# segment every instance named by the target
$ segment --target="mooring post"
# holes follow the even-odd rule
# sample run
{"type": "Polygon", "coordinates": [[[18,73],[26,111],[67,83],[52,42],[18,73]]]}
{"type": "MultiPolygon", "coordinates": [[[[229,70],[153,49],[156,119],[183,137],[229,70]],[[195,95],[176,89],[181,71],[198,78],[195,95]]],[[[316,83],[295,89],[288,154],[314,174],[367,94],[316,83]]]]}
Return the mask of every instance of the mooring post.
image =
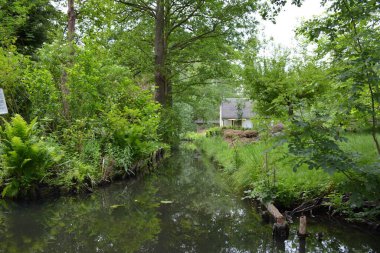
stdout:
{"type": "Polygon", "coordinates": [[[299,241],[300,245],[299,246],[299,253],[305,253],[306,251],[306,238],[308,234],[307,233],[307,223],[306,216],[302,215],[300,218],[298,233],[299,241]]]}
{"type": "Polygon", "coordinates": [[[273,237],[278,241],[283,241],[289,238],[289,226],[284,217],[273,204],[267,204],[266,206],[268,211],[274,218],[275,222],[273,226],[273,237]]]}
{"type": "Polygon", "coordinates": [[[289,226],[284,217],[280,217],[276,219],[276,221],[273,226],[273,237],[277,240],[284,240],[288,239],[289,235],[289,226]]]}

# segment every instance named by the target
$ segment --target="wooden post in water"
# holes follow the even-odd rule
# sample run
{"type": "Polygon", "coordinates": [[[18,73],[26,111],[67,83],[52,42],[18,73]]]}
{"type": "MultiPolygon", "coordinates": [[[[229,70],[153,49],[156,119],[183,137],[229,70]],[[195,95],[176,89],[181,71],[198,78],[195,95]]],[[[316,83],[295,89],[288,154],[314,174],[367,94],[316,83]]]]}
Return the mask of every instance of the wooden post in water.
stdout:
{"type": "Polygon", "coordinates": [[[306,251],[306,246],[307,228],[307,223],[306,216],[302,215],[300,218],[298,234],[300,244],[299,247],[299,253],[305,253],[306,251]]]}
{"type": "Polygon", "coordinates": [[[266,205],[268,211],[274,218],[275,222],[273,226],[273,235],[274,239],[283,241],[287,239],[288,239],[289,233],[289,226],[285,219],[285,218],[274,205],[270,203],[266,205]]]}

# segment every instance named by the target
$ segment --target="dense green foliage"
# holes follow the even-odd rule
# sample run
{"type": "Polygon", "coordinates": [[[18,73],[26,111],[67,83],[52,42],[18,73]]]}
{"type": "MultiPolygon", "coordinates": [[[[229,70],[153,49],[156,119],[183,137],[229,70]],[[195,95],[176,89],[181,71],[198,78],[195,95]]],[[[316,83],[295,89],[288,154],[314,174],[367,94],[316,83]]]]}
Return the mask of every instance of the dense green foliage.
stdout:
{"type": "Polygon", "coordinates": [[[39,184],[47,175],[50,169],[59,162],[62,156],[54,145],[39,139],[36,130],[36,118],[28,125],[19,114],[12,118],[10,123],[6,122],[3,130],[0,126],[0,151],[1,157],[0,159],[2,171],[1,169],[0,179],[5,186],[2,192],[2,197],[6,196],[13,197],[19,194],[26,196],[31,191],[35,191],[39,184]]]}
{"type": "MultiPolygon", "coordinates": [[[[303,23],[297,32],[308,44],[313,43],[317,46],[313,54],[288,51],[269,44],[271,55],[259,53],[259,49],[268,53],[268,41],[259,43],[254,39],[247,41],[243,57],[244,66],[243,71],[244,82],[247,94],[255,103],[255,109],[262,118],[282,122],[286,127],[282,142],[286,143],[286,150],[282,153],[288,158],[281,167],[292,169],[300,175],[305,168],[327,172],[333,178],[334,186],[330,196],[334,207],[354,218],[362,219],[366,216],[379,219],[379,207],[380,165],[380,148],[378,139],[379,129],[378,125],[379,115],[379,43],[379,17],[380,5],[376,0],[360,1],[332,0],[320,2],[326,9],[325,14],[303,23]],[[369,130],[371,135],[357,134],[357,132],[367,133],[369,130]]],[[[272,5],[264,5],[261,12],[265,17],[273,19],[287,1],[272,1],[272,5]]],[[[272,143],[271,152],[281,152],[279,147],[264,135],[262,141],[272,143]]],[[[299,6],[303,1],[290,1],[299,6]]],[[[287,177],[282,178],[278,177],[279,182],[287,177]]]]}
{"type": "Polygon", "coordinates": [[[24,54],[31,54],[35,52],[35,50],[42,46],[42,44],[52,38],[48,34],[52,33],[55,25],[59,20],[59,11],[54,8],[50,1],[46,0],[36,0],[32,1],[22,0],[0,0],[0,32],[1,36],[0,41],[0,45],[4,47],[15,45],[18,51],[24,54]]]}
{"type": "MultiPolygon", "coordinates": [[[[184,10],[167,9],[172,23],[166,22],[166,28],[169,53],[166,67],[170,72],[170,83],[188,85],[195,92],[179,93],[175,99],[175,107],[162,110],[154,100],[154,71],[157,67],[152,52],[152,19],[147,15],[136,21],[139,10],[126,5],[109,1],[100,2],[88,1],[79,4],[74,1],[68,17],[49,2],[37,1],[1,1],[0,18],[1,43],[0,54],[0,84],[5,93],[9,111],[4,124],[12,125],[14,121],[30,121],[35,118],[31,124],[35,130],[31,143],[26,145],[26,149],[43,139],[47,141],[46,147],[55,147],[61,151],[59,164],[39,164],[32,153],[28,157],[21,156],[21,163],[11,165],[15,171],[22,170],[23,160],[35,160],[35,166],[29,171],[34,175],[19,187],[9,187],[18,183],[25,175],[10,172],[8,161],[9,150],[2,148],[3,163],[0,168],[2,187],[6,187],[5,195],[13,197],[39,194],[39,187],[45,186],[58,188],[67,191],[91,188],[99,182],[111,180],[116,175],[134,173],[132,169],[136,163],[147,158],[151,153],[163,146],[162,142],[178,145],[180,133],[196,129],[193,120],[199,117],[205,120],[213,118],[220,99],[214,80],[223,76],[232,76],[231,72],[223,71],[231,65],[224,53],[228,51],[232,54],[232,48],[229,42],[238,41],[236,36],[242,33],[233,28],[248,20],[246,14],[254,9],[254,1],[242,1],[246,9],[233,4],[226,6],[207,3],[214,13],[207,18],[212,24],[191,18],[196,14],[205,13],[205,8],[194,2],[186,6],[173,0],[173,4],[184,10]],[[224,7],[228,8],[230,17],[239,16],[239,23],[222,15],[224,7]],[[204,96],[211,93],[201,89],[202,85],[214,93],[212,102],[204,96]],[[68,19],[68,31],[62,21],[68,19]],[[194,27],[190,32],[184,25],[194,27]],[[126,26],[135,28],[126,30],[126,26]],[[213,19],[217,15],[219,21],[213,19]]],[[[45,152],[41,141],[41,150],[36,152],[45,152]]]]}
{"type": "Polygon", "coordinates": [[[15,48],[9,49],[4,48],[0,48],[0,70],[1,76],[0,83],[1,87],[6,95],[8,110],[11,115],[18,113],[24,116],[27,114],[28,109],[30,105],[27,96],[28,96],[25,88],[24,77],[24,73],[30,64],[30,60],[26,57],[15,52],[15,48]]]}
{"type": "Polygon", "coordinates": [[[256,102],[254,109],[262,115],[278,118],[284,118],[291,117],[296,113],[308,111],[311,105],[315,104],[323,94],[330,91],[328,87],[332,84],[326,75],[326,67],[311,57],[305,54],[300,57],[291,56],[290,52],[270,44],[263,45],[268,50],[273,51],[273,55],[269,56],[257,56],[258,49],[255,41],[248,41],[244,54],[244,60],[245,66],[243,74],[248,95],[256,102]]]}
{"type": "MultiPolygon", "coordinates": [[[[374,174],[370,176],[363,174],[351,174],[356,180],[349,178],[342,172],[328,173],[323,170],[312,169],[305,163],[299,165],[296,171],[294,171],[295,160],[291,155],[287,146],[281,145],[275,145],[279,141],[273,138],[249,144],[244,144],[237,141],[233,144],[229,144],[220,137],[196,138],[197,146],[203,150],[207,156],[211,158],[221,166],[223,172],[234,187],[248,198],[254,198],[266,202],[272,201],[288,210],[301,204],[323,196],[330,200],[324,204],[333,206],[335,212],[340,212],[345,214],[347,218],[356,220],[369,219],[376,220],[379,214],[377,206],[365,206],[362,201],[364,196],[366,200],[376,201],[380,191],[370,186],[379,185],[378,176],[374,174]],[[348,202],[345,197],[349,191],[352,199],[348,202]],[[371,182],[365,181],[373,177],[371,182]]],[[[366,155],[367,159],[363,163],[373,162],[376,158],[376,153],[368,154],[368,147],[371,142],[370,135],[353,135],[347,136],[348,141],[340,148],[366,155]]]]}
{"type": "MultiPolygon", "coordinates": [[[[15,101],[8,100],[10,112],[20,112],[27,118],[39,117],[40,136],[44,136],[64,151],[63,165],[55,169],[53,177],[48,177],[46,183],[69,189],[81,187],[83,181],[89,181],[89,187],[102,180],[110,180],[117,172],[130,173],[130,167],[139,160],[147,158],[150,154],[160,147],[157,131],[159,120],[159,106],[153,101],[150,92],[141,89],[130,81],[127,69],[112,62],[104,54],[103,61],[95,60],[102,53],[107,54],[101,48],[77,49],[77,62],[67,70],[70,74],[68,85],[72,92],[68,98],[70,104],[71,112],[69,121],[63,119],[61,113],[60,93],[56,83],[60,78],[59,65],[51,65],[54,61],[59,63],[59,53],[60,49],[57,44],[52,44],[41,50],[38,55],[40,59],[39,63],[32,62],[15,53],[14,57],[16,62],[21,60],[25,61],[25,68],[20,75],[14,75],[7,84],[12,87],[5,87],[5,91],[19,92],[14,95],[15,101]],[[22,86],[18,85],[18,80],[22,81],[22,86]],[[19,90],[11,86],[15,85],[19,90]]],[[[3,180],[10,180],[11,176],[5,173],[1,175],[3,180]]],[[[4,75],[13,71],[11,67],[3,69],[4,75]]],[[[30,187],[25,185],[23,190],[28,191],[30,187]]],[[[45,167],[41,165],[39,170],[43,171],[45,167]]],[[[7,150],[2,149],[2,154],[6,154],[7,150]]]]}
{"type": "Polygon", "coordinates": [[[380,155],[380,146],[377,136],[380,99],[379,93],[380,77],[379,67],[380,53],[380,49],[378,41],[380,39],[379,24],[379,16],[380,6],[378,2],[370,0],[362,1],[344,1],[332,1],[328,7],[328,14],[305,23],[298,32],[304,35],[311,41],[317,42],[319,55],[323,56],[329,54],[331,58],[331,71],[330,76],[335,78],[336,82],[342,82],[347,90],[342,100],[342,108],[348,114],[356,113],[356,119],[360,121],[363,126],[370,126],[378,154],[380,155]]]}
{"type": "Polygon", "coordinates": [[[104,46],[103,41],[93,42],[96,35],[83,34],[81,47],[64,42],[59,36],[51,44],[46,44],[33,54],[33,59],[17,52],[19,48],[12,45],[0,48],[0,82],[5,94],[10,115],[5,117],[3,143],[0,151],[2,162],[0,167],[3,196],[18,197],[38,196],[43,187],[60,189],[65,192],[82,190],[94,187],[97,183],[110,181],[116,176],[134,173],[133,168],[140,161],[148,158],[151,154],[164,145],[158,131],[160,120],[160,106],[155,102],[151,91],[142,88],[133,81],[129,68],[117,61],[111,49],[104,46]],[[13,132],[22,127],[31,135],[26,137],[4,133],[13,132]],[[64,102],[68,104],[69,114],[64,111],[64,102]],[[69,90],[67,94],[62,92],[63,84],[69,90]],[[59,155],[52,153],[54,149],[59,150],[59,155]],[[35,118],[29,126],[24,120],[29,121],[35,118]],[[17,114],[22,116],[11,117],[17,114]]]}

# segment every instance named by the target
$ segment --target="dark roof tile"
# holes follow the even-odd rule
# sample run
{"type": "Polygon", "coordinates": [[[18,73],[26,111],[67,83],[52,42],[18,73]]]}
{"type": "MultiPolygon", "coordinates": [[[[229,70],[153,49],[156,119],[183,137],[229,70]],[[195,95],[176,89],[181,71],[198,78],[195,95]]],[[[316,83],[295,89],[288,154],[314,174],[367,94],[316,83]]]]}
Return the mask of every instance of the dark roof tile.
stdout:
{"type": "Polygon", "coordinates": [[[253,108],[253,103],[249,99],[241,98],[227,98],[222,102],[221,107],[222,118],[225,119],[238,119],[238,107],[240,107],[241,108],[242,118],[245,119],[253,118],[254,114],[252,110],[253,108]]]}

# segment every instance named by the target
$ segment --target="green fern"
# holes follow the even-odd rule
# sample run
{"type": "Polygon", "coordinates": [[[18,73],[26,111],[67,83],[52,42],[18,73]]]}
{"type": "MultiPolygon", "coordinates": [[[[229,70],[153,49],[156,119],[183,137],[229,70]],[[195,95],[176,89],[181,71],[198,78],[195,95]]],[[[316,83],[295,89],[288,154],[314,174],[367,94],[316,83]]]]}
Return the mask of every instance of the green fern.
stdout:
{"type": "Polygon", "coordinates": [[[47,173],[47,169],[57,163],[62,157],[56,150],[47,143],[40,140],[36,134],[36,124],[37,120],[35,119],[29,124],[19,115],[15,115],[10,122],[4,122],[5,127],[0,129],[0,160],[2,171],[1,175],[1,180],[5,185],[1,195],[4,197],[16,197],[20,195],[27,195],[36,189],[44,177],[47,173]]]}

